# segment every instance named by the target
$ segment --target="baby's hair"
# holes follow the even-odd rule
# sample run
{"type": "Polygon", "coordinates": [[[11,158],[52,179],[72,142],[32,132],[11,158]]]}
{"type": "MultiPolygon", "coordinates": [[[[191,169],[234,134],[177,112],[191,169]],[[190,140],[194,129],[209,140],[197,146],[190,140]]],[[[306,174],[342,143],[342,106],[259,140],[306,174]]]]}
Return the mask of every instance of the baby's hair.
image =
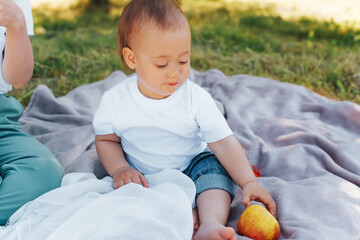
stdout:
{"type": "Polygon", "coordinates": [[[131,50],[132,44],[137,41],[134,39],[139,36],[143,26],[149,26],[150,23],[162,30],[177,30],[184,22],[185,16],[178,4],[173,0],[131,0],[125,7],[120,17],[117,36],[118,52],[121,58],[123,68],[127,73],[130,70],[126,64],[122,51],[124,47],[129,47],[131,50]]]}

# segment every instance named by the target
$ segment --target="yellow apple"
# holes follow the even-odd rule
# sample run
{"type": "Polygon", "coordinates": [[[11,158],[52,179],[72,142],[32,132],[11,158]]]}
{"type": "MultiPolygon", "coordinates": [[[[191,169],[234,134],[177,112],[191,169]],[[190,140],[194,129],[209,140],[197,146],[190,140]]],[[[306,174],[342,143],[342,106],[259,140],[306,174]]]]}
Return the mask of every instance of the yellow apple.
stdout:
{"type": "Polygon", "coordinates": [[[280,227],[278,222],[274,216],[264,207],[259,205],[251,205],[243,212],[241,216],[237,222],[237,232],[241,235],[251,238],[255,240],[275,240],[279,238],[280,234],[280,227]]]}

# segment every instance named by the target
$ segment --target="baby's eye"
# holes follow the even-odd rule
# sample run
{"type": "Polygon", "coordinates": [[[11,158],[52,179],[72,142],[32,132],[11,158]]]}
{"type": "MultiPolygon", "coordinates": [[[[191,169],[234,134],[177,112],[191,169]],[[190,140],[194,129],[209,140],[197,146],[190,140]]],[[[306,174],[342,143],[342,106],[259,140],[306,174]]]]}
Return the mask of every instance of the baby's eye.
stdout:
{"type": "Polygon", "coordinates": [[[166,64],[162,64],[164,65],[160,64],[154,64],[159,68],[164,68],[168,65],[166,64]]]}
{"type": "Polygon", "coordinates": [[[180,61],[179,63],[183,65],[188,63],[188,61],[180,61]]]}

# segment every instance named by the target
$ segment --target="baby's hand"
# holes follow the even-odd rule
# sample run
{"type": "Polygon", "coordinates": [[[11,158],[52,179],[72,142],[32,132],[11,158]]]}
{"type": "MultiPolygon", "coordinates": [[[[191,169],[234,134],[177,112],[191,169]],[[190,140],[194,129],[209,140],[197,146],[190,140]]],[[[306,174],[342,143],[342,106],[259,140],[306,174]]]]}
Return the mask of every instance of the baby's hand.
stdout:
{"type": "Polygon", "coordinates": [[[251,205],[250,201],[259,201],[263,203],[267,208],[272,215],[275,215],[276,211],[276,205],[270,194],[264,189],[256,182],[254,181],[255,182],[251,182],[245,183],[242,187],[242,202],[245,207],[247,207],[251,205]]]}
{"type": "Polygon", "coordinates": [[[128,166],[118,169],[113,176],[113,185],[114,189],[120,188],[120,187],[132,182],[140,184],[147,188],[149,187],[147,179],[137,170],[129,166],[128,166]]]}
{"type": "Polygon", "coordinates": [[[24,25],[25,27],[25,19],[22,11],[20,7],[12,0],[0,0],[0,26],[6,27],[7,28],[19,26],[24,25]]]}

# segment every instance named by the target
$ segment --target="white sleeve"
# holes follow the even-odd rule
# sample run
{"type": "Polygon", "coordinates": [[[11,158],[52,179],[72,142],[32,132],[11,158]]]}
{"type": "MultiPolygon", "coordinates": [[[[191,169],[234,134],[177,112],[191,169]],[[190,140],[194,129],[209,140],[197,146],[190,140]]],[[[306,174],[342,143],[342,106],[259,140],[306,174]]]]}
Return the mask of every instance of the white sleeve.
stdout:
{"type": "Polygon", "coordinates": [[[94,116],[93,123],[94,130],[96,135],[103,135],[112,134],[114,133],[113,120],[111,107],[109,103],[108,102],[108,97],[107,93],[105,93],[102,98],[100,103],[94,116]]]}
{"type": "Polygon", "coordinates": [[[34,26],[32,12],[31,4],[31,0],[14,0],[14,1],[22,10],[25,17],[26,24],[27,30],[28,35],[34,35],[34,26]]]}
{"type": "Polygon", "coordinates": [[[233,134],[224,117],[221,113],[216,104],[214,100],[209,93],[202,89],[202,91],[199,91],[198,95],[196,96],[197,102],[195,109],[195,115],[196,121],[199,127],[203,137],[203,140],[208,143],[214,142],[222,139],[232,134],[233,134]]]}

